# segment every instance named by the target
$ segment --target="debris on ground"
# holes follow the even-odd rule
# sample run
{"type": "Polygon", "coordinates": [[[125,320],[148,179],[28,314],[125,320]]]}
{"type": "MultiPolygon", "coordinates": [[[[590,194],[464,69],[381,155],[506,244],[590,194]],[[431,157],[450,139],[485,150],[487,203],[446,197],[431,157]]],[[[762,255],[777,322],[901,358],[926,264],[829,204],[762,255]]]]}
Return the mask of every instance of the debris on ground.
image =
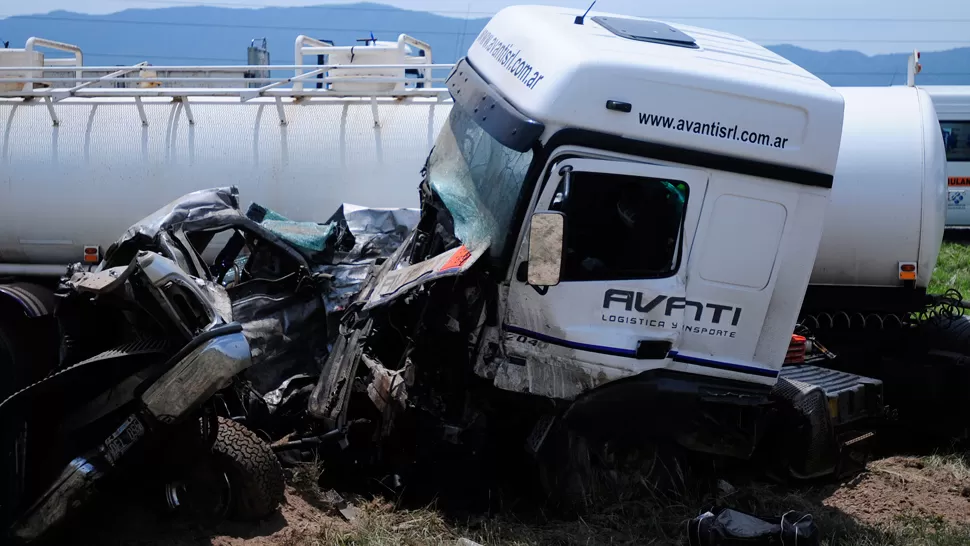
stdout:
{"type": "Polygon", "coordinates": [[[749,546],[774,546],[780,538],[782,544],[797,544],[807,546],[817,546],[819,542],[819,531],[811,515],[792,511],[776,517],[762,517],[723,507],[717,507],[706,511],[692,520],[687,526],[686,537],[690,546],[727,546],[742,541],[749,546]]]}
{"type": "Polygon", "coordinates": [[[734,486],[725,480],[721,479],[722,480],[718,480],[718,488],[719,492],[722,497],[726,497],[734,494],[737,490],[734,486]]]}

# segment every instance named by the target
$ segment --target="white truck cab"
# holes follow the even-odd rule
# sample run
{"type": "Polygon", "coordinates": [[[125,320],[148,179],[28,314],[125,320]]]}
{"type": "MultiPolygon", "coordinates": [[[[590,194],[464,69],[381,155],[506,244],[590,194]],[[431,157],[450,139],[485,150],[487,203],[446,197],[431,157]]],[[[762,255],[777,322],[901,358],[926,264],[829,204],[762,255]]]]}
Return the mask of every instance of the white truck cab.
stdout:
{"type": "Polygon", "coordinates": [[[456,438],[484,426],[476,415],[491,415],[502,427],[534,424],[526,442],[536,454],[556,421],[584,435],[671,437],[691,451],[750,458],[768,429],[799,435],[792,473],[803,476],[831,471],[837,446],[832,426],[858,422],[880,408],[881,382],[811,365],[787,367],[802,306],[815,267],[843,141],[844,96],[815,76],[760,46],[731,34],[631,17],[540,6],[502,9],[488,24],[446,81],[454,104],[429,156],[421,186],[421,220],[394,256],[373,272],[343,319],[344,332],[328,360],[308,406],[310,414],[338,428],[348,423],[345,408],[360,382],[383,415],[382,435],[407,434],[387,416],[406,407],[435,416],[445,437],[456,438]],[[779,401],[806,426],[774,425],[779,401]],[[838,406],[843,394],[855,403],[838,406]],[[630,419],[661,414],[664,419],[630,419]]]}
{"type": "MultiPolygon", "coordinates": [[[[485,337],[500,350],[481,353],[476,371],[502,389],[568,399],[608,382],[658,369],[773,386],[784,359],[820,241],[842,133],[843,99],[835,90],[804,70],[756,44],[725,33],[622,16],[595,14],[581,19],[582,12],[562,8],[529,6],[504,9],[491,20],[447,82],[456,102],[427,165],[430,185],[454,217],[455,233],[468,257],[459,269],[466,270],[481,258],[502,271],[498,325],[486,329],[485,337]]],[[[388,275],[372,295],[371,308],[399,295],[406,286],[433,278],[425,261],[388,275]]]]}

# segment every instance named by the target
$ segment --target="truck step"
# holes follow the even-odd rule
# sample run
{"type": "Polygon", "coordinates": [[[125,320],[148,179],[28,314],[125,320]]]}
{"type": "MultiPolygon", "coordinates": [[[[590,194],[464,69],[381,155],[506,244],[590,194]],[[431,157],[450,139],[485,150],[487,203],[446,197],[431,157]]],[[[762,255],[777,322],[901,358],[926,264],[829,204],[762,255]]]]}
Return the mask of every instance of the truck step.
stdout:
{"type": "Polygon", "coordinates": [[[839,440],[839,461],[835,477],[844,480],[865,471],[873,455],[873,446],[876,440],[876,433],[872,431],[853,431],[840,435],[839,440]]]}
{"type": "Polygon", "coordinates": [[[780,374],[784,379],[819,387],[825,393],[828,409],[834,425],[838,427],[864,419],[882,416],[883,408],[883,381],[832,369],[809,365],[793,365],[782,367],[780,374]]]}

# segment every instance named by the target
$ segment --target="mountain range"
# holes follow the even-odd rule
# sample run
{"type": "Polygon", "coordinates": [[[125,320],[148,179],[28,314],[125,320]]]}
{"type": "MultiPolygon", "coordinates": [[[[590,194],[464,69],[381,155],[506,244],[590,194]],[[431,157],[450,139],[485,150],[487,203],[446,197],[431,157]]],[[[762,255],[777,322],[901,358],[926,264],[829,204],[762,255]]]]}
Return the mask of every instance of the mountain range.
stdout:
{"type": "MultiPolygon", "coordinates": [[[[407,33],[432,45],[435,62],[453,62],[464,53],[486,23],[488,19],[462,19],[368,3],[333,6],[246,9],[215,7],[176,7],[153,9],[130,9],[107,15],[89,15],[59,10],[42,15],[16,16],[0,19],[0,42],[7,41],[11,47],[22,47],[28,37],[37,36],[81,46],[88,65],[131,65],[143,61],[156,65],[204,64],[208,65],[245,64],[246,49],[252,39],[267,39],[272,63],[289,64],[293,62],[292,44],[297,35],[303,34],[345,46],[373,36],[380,40],[395,40],[400,33],[407,33]]],[[[905,84],[907,53],[869,56],[859,52],[843,50],[823,52],[782,44],[767,47],[833,85],[842,86],[880,86],[905,84]]],[[[923,72],[917,77],[920,84],[970,84],[970,47],[922,53],[923,72]]]]}

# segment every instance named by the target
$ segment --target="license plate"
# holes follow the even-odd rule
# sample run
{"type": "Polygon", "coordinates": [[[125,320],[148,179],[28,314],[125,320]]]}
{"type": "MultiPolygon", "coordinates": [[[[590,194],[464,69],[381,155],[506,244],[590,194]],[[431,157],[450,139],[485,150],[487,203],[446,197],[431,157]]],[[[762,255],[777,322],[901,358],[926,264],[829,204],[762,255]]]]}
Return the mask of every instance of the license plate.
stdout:
{"type": "Polygon", "coordinates": [[[119,427],[104,443],[105,450],[104,455],[106,460],[113,465],[140,439],[144,436],[145,432],[144,425],[138,420],[136,416],[130,415],[119,427]]]}

